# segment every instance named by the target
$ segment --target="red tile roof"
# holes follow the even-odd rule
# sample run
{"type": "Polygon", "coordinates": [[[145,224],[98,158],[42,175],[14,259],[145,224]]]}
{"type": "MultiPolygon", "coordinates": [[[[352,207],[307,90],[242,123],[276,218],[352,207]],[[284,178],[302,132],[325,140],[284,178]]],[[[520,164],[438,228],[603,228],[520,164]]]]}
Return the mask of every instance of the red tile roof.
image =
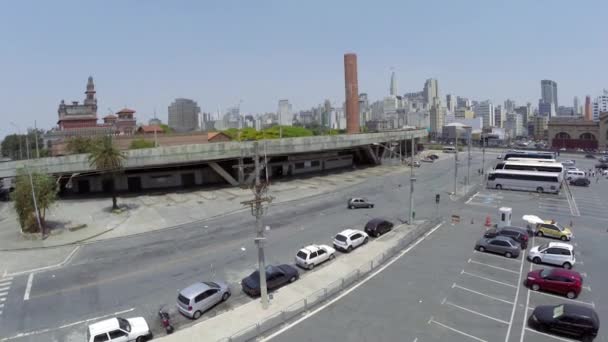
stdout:
{"type": "Polygon", "coordinates": [[[119,111],[116,113],[135,113],[135,110],[133,110],[128,108],[124,108],[119,111]]]}
{"type": "Polygon", "coordinates": [[[160,126],[156,125],[141,125],[138,130],[139,132],[148,133],[154,133],[155,131],[158,133],[163,133],[163,129],[160,126]]]}

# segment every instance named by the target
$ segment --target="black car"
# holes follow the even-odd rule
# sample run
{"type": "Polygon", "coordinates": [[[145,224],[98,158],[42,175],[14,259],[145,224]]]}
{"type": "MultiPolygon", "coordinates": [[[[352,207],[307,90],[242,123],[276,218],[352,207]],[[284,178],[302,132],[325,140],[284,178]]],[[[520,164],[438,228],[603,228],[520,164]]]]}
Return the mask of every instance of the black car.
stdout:
{"type": "Polygon", "coordinates": [[[492,238],[498,236],[506,236],[512,239],[517,242],[521,245],[521,249],[527,249],[528,243],[529,238],[528,233],[525,228],[511,227],[505,227],[501,228],[492,228],[486,231],[484,237],[488,238],[492,238]]]}
{"type": "Polygon", "coordinates": [[[0,188],[0,201],[9,201],[10,199],[10,192],[8,189],[4,188],[0,188]]]}
{"type": "Polygon", "coordinates": [[[592,341],[597,336],[599,328],[599,318],[596,312],[590,307],[572,304],[560,304],[558,305],[545,305],[537,306],[529,318],[528,323],[531,327],[541,331],[548,331],[564,335],[574,336],[583,339],[583,341],[592,341]]]}
{"type": "Polygon", "coordinates": [[[599,163],[601,164],[597,164],[596,163],[595,168],[600,169],[608,169],[608,163],[599,163]]]}
{"type": "Polygon", "coordinates": [[[439,156],[435,154],[431,154],[427,156],[429,157],[428,158],[435,160],[439,158],[439,156]]]}
{"type": "Polygon", "coordinates": [[[392,229],[394,225],[392,222],[379,218],[374,218],[367,223],[364,230],[369,235],[373,237],[377,237],[388,232],[392,229]]]}
{"type": "Polygon", "coordinates": [[[581,186],[589,186],[591,182],[590,181],[588,178],[576,178],[578,179],[574,179],[570,180],[570,185],[581,186]]]}
{"type": "Polygon", "coordinates": [[[586,157],[584,158],[595,159],[597,158],[595,156],[591,154],[588,154],[584,156],[586,157]]]}
{"type": "MultiPolygon", "coordinates": [[[[273,266],[269,264],[266,268],[266,281],[268,291],[273,290],[299,279],[299,275],[298,270],[293,266],[285,264],[273,266]]],[[[255,297],[260,296],[261,290],[259,281],[260,279],[258,271],[255,271],[242,280],[241,283],[243,291],[249,295],[255,297]]]]}

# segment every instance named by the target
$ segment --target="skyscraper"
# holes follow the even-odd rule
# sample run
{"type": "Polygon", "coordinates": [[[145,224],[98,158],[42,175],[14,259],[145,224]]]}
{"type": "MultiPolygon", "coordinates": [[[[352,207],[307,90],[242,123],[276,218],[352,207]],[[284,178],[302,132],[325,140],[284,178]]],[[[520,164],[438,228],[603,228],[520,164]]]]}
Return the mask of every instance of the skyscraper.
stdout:
{"type": "Polygon", "coordinates": [[[495,127],[502,128],[504,128],[504,126],[506,119],[505,111],[501,105],[499,105],[494,108],[494,123],[495,127]]]}
{"type": "Polygon", "coordinates": [[[392,96],[397,96],[397,83],[396,76],[394,71],[392,71],[391,74],[390,83],[389,94],[392,96]]]}
{"type": "Polygon", "coordinates": [[[433,103],[433,101],[438,101],[439,99],[439,92],[438,83],[436,79],[427,79],[425,83],[423,92],[424,98],[425,103],[430,107],[433,103]],[[438,100],[433,100],[436,99],[438,100]]]}
{"type": "Polygon", "coordinates": [[[482,117],[483,121],[483,127],[486,128],[490,127],[494,127],[495,124],[494,119],[494,107],[492,103],[488,100],[479,103],[474,107],[475,117],[482,117]]]}
{"type": "Polygon", "coordinates": [[[278,103],[278,112],[277,110],[278,115],[279,125],[284,126],[292,126],[293,122],[292,105],[290,104],[288,99],[281,99],[278,103]]]}
{"type": "Polygon", "coordinates": [[[574,114],[576,116],[580,114],[580,108],[579,99],[576,95],[573,100],[573,104],[574,114]]]}
{"type": "Polygon", "coordinates": [[[606,112],[608,112],[608,90],[604,90],[602,95],[597,97],[595,101],[593,103],[593,120],[595,121],[599,121],[599,117],[601,113],[606,112]]]}
{"type": "Polygon", "coordinates": [[[584,116],[585,120],[590,121],[594,120],[593,119],[592,107],[591,98],[590,96],[586,96],[585,103],[584,116]]]}
{"type": "Polygon", "coordinates": [[[326,99],[324,102],[322,117],[322,124],[320,124],[324,127],[330,127],[330,118],[332,110],[332,108],[331,103],[329,99],[326,99]]]}
{"type": "Polygon", "coordinates": [[[456,103],[456,98],[455,96],[451,94],[447,94],[446,97],[446,106],[449,112],[453,114],[454,114],[457,106],[456,103]]]}
{"type": "Polygon", "coordinates": [[[186,132],[195,130],[199,128],[199,117],[200,109],[196,102],[192,100],[183,98],[177,98],[168,108],[168,126],[178,132],[186,132]]]}
{"type": "Polygon", "coordinates": [[[556,81],[548,80],[541,80],[541,101],[545,104],[550,103],[548,104],[553,104],[554,109],[553,113],[557,110],[558,106],[557,85],[556,81]]]}
{"type": "Polygon", "coordinates": [[[352,134],[359,133],[360,129],[359,124],[359,103],[358,98],[359,94],[358,89],[357,62],[357,55],[353,53],[346,53],[344,57],[345,87],[346,127],[348,134],[352,134]]]}
{"type": "Polygon", "coordinates": [[[506,113],[510,113],[514,112],[516,105],[515,101],[510,99],[508,99],[504,101],[504,109],[506,113]]]}

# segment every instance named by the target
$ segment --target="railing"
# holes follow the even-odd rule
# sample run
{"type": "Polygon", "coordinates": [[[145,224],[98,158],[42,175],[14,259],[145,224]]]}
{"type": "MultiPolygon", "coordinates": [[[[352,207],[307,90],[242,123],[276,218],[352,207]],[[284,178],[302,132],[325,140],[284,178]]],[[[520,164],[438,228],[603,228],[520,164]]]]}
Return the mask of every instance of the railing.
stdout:
{"type": "Polygon", "coordinates": [[[398,243],[386,251],[374,257],[371,261],[362,265],[347,275],[333,282],[302,299],[293,303],[281,311],[264,318],[257,323],[249,326],[228,337],[222,339],[217,342],[241,342],[250,341],[261,335],[274,329],[300,316],[306,312],[335,296],[342,291],[348,288],[369,274],[426,233],[441,222],[441,218],[436,218],[425,222],[411,231],[399,240],[398,243]]]}

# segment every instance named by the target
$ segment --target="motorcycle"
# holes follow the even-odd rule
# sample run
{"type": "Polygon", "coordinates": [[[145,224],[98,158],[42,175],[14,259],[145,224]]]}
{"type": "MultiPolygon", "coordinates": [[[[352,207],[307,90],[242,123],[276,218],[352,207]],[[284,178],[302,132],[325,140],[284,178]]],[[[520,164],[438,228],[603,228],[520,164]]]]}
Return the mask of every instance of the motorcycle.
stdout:
{"type": "Polygon", "coordinates": [[[174,331],[174,327],[171,325],[170,320],[170,316],[168,312],[163,310],[164,306],[159,309],[159,310],[158,314],[161,321],[162,325],[165,330],[167,334],[170,334],[174,331]]]}

